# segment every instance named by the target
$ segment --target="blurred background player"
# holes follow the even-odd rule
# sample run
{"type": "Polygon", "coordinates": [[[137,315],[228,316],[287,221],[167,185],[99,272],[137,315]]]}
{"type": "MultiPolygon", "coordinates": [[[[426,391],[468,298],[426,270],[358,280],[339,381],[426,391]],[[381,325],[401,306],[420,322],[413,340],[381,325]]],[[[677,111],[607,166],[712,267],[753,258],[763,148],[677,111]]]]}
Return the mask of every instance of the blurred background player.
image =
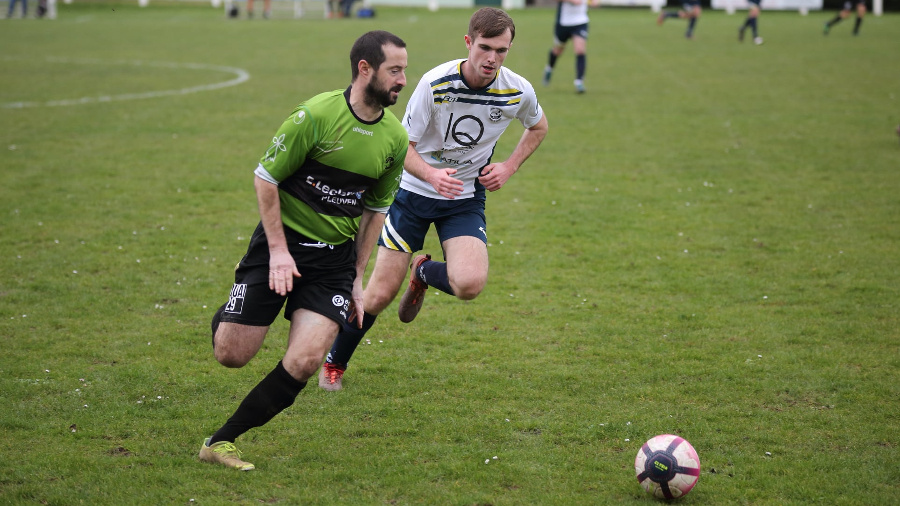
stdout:
{"type": "MultiPolygon", "coordinates": [[[[263,18],[268,19],[271,14],[271,0],[264,0],[263,18]]],[[[247,15],[248,19],[252,19],[254,14],[254,0],[247,0],[247,15]]]]}
{"type": "Polygon", "coordinates": [[[846,0],[844,3],[843,8],[834,18],[826,23],[823,31],[824,35],[828,35],[832,26],[833,26],[850,16],[854,3],[856,8],[856,17],[853,32],[853,36],[858,35],[861,24],[866,12],[865,0],[846,0]]]}
{"type": "Polygon", "coordinates": [[[15,6],[18,1],[20,1],[22,5],[22,19],[26,18],[27,14],[27,0],[11,0],[9,2],[8,9],[7,18],[10,19],[12,18],[15,6]]]}
{"type": "Polygon", "coordinates": [[[585,89],[583,81],[586,68],[586,50],[589,24],[588,7],[599,7],[601,0],[558,0],[554,29],[554,43],[550,51],[548,61],[543,78],[543,85],[547,86],[550,81],[557,59],[563,52],[569,39],[572,40],[575,57],[575,78],[574,85],[578,93],[584,93],[585,89]]]}
{"type": "Polygon", "coordinates": [[[677,18],[688,19],[688,27],[685,36],[688,40],[693,39],[695,26],[697,21],[701,14],[701,6],[699,0],[684,0],[682,3],[682,10],[673,11],[662,10],[657,19],[657,24],[661,26],[667,18],[677,18]]]}
{"type": "Polygon", "coordinates": [[[751,29],[753,37],[753,42],[758,45],[763,44],[763,39],[758,36],[758,17],[761,9],[760,6],[761,0],[748,0],[749,6],[748,14],[746,20],[739,30],[739,41],[743,43],[745,31],[748,27],[751,29]]]}
{"type": "Polygon", "coordinates": [[[526,79],[503,66],[515,36],[515,25],[509,15],[500,9],[484,7],[473,14],[464,40],[469,56],[441,64],[424,74],[410,98],[402,122],[410,137],[400,188],[384,222],[374,269],[364,291],[365,312],[362,327],[344,324],[319,374],[319,386],[327,391],[341,390],[343,373],[353,353],[378,316],[394,300],[409,272],[410,282],[399,303],[398,315],[401,322],[410,323],[418,314],[429,286],[462,300],[473,300],[484,290],[489,273],[485,211],[486,191],[499,191],[542,142],[549,128],[533,87],[526,79]],[[526,129],[506,161],[493,162],[497,141],[514,119],[526,129]],[[433,223],[447,262],[432,261],[429,255],[419,254],[409,265],[413,254],[423,247],[426,234],[433,223]]]}

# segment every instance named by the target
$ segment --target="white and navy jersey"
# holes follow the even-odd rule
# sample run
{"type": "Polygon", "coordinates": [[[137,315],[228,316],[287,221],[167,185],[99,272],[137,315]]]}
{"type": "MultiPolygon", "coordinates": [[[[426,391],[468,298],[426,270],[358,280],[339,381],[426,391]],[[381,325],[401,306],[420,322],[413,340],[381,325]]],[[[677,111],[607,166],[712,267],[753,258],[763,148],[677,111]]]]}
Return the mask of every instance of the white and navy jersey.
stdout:
{"type": "Polygon", "coordinates": [[[561,0],[558,3],[556,23],[559,26],[577,26],[589,23],[588,10],[588,0],[584,0],[577,5],[561,0]]]}
{"type": "MultiPolygon", "coordinates": [[[[436,168],[457,168],[454,177],[464,182],[463,193],[456,198],[472,198],[477,191],[485,191],[477,179],[482,168],[490,163],[496,143],[511,121],[516,118],[526,129],[535,126],[544,115],[532,86],[526,79],[504,67],[500,68],[496,77],[487,87],[476,89],[470,87],[463,78],[461,66],[465,60],[459,59],[437,66],[421,78],[409,101],[402,121],[411,142],[417,142],[416,150],[428,164],[436,168]]],[[[404,170],[400,187],[414,193],[436,199],[448,200],[436,192],[430,184],[415,177],[404,170]]]]}

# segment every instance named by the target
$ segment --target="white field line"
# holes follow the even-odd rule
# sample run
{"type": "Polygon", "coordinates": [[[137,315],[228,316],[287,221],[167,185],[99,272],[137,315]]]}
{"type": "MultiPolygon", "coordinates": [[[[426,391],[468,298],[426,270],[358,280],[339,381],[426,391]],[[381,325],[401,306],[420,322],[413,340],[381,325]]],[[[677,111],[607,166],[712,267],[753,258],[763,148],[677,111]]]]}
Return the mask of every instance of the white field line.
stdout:
{"type": "Polygon", "coordinates": [[[151,67],[177,69],[204,70],[209,70],[233,74],[235,78],[225,81],[177,89],[95,96],[70,99],[52,100],[44,102],[13,102],[0,104],[2,108],[9,109],[35,107],[49,107],[68,106],[119,101],[146,99],[188,94],[218,89],[238,85],[250,79],[250,74],[243,69],[232,67],[195,63],[155,62],[149,62],[137,60],[131,61],[114,61],[95,59],[81,59],[49,58],[45,61],[53,63],[96,65],[129,65],[139,67],[151,67]]]}

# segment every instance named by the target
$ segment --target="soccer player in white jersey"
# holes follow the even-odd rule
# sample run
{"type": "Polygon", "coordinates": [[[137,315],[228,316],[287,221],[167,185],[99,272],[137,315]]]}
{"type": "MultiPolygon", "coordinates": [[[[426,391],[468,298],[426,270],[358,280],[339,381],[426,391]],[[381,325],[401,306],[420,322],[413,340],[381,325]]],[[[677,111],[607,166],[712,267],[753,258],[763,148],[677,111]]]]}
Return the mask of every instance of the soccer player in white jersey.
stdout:
{"type": "Polygon", "coordinates": [[[584,93],[585,89],[583,80],[586,68],[586,52],[589,24],[588,7],[599,7],[601,0],[558,0],[554,29],[554,42],[549,54],[548,64],[545,68],[543,83],[544,87],[549,84],[557,59],[563,52],[568,41],[572,40],[575,57],[575,78],[574,85],[578,93],[584,93]]]}
{"type": "Polygon", "coordinates": [[[485,7],[472,14],[465,42],[469,57],[438,65],[422,77],[411,97],[402,121],[410,140],[398,194],[390,208],[381,233],[375,266],[364,292],[364,321],[344,325],[329,354],[319,377],[320,387],[329,390],[341,390],[343,374],[354,351],[377,317],[397,296],[409,269],[410,283],[400,302],[398,312],[401,321],[410,322],[417,315],[429,286],[464,300],[475,299],[484,288],[489,274],[485,213],[485,191],[499,191],[540,144],[548,131],[548,124],[532,86],[527,80],[503,66],[515,36],[515,25],[509,15],[500,9],[485,7]],[[496,162],[492,160],[498,139],[513,120],[520,122],[526,130],[507,160],[496,162]],[[427,231],[432,223],[437,231],[446,262],[432,261],[429,255],[419,254],[409,265],[413,254],[422,248],[427,231]]]}

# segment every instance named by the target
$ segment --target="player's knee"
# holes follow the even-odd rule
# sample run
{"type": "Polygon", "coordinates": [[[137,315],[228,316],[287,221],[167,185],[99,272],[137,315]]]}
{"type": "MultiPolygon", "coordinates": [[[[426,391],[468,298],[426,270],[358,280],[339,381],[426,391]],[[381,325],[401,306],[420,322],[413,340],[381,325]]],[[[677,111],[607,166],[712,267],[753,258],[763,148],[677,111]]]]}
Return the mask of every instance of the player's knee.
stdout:
{"type": "Polygon", "coordinates": [[[218,344],[214,349],[214,354],[217,361],[222,365],[229,368],[240,368],[247,364],[252,357],[248,357],[234,351],[225,346],[218,344]]]}
{"type": "Polygon", "coordinates": [[[293,378],[299,381],[306,381],[313,376],[321,365],[325,357],[324,356],[316,357],[308,355],[302,355],[295,357],[285,357],[282,361],[284,367],[293,378]]]}
{"type": "Polygon", "coordinates": [[[483,291],[485,284],[484,280],[474,279],[466,280],[453,287],[455,296],[461,300],[470,300],[474,299],[483,291]]]}
{"type": "Polygon", "coordinates": [[[392,302],[400,288],[393,290],[385,290],[383,286],[376,290],[375,287],[368,288],[364,296],[364,311],[373,315],[378,315],[392,302]]]}

